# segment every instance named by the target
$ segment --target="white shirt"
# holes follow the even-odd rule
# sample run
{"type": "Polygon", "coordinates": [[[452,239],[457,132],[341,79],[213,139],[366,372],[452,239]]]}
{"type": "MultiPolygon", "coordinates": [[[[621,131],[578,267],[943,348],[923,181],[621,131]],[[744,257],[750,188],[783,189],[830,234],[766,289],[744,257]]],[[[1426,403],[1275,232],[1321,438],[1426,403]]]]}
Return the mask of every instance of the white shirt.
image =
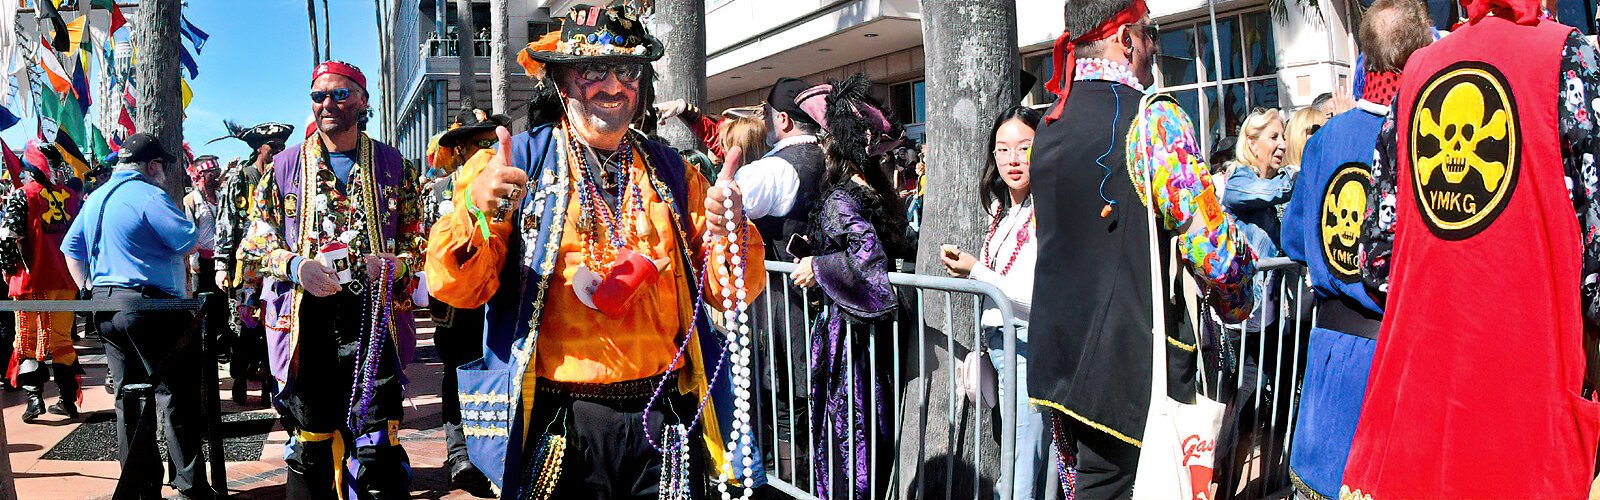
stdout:
{"type": "Polygon", "coordinates": [[[795,145],[817,143],[817,137],[813,135],[798,135],[781,140],[763,157],[739,168],[734,176],[742,192],[744,208],[748,219],[758,219],[770,216],[787,214],[791,211],[798,193],[799,183],[798,175],[793,165],[776,154],[784,148],[795,145]]]}
{"type": "MultiPolygon", "coordinates": [[[[1014,205],[1008,209],[992,236],[984,243],[988,256],[978,255],[979,261],[970,274],[971,278],[994,285],[1009,299],[1017,319],[1027,320],[1031,310],[1031,299],[1037,255],[1037,228],[1031,226],[1034,207],[1031,198],[1020,205],[1014,205]],[[1018,248],[1017,233],[1026,227],[1030,233],[1028,239],[1018,248]],[[1016,257],[1008,272],[1002,276],[1001,272],[1012,259],[1014,253],[1016,257]],[[995,268],[991,268],[990,260],[995,268]]],[[[981,322],[983,326],[1002,326],[1001,316],[997,306],[985,297],[981,322]]]]}

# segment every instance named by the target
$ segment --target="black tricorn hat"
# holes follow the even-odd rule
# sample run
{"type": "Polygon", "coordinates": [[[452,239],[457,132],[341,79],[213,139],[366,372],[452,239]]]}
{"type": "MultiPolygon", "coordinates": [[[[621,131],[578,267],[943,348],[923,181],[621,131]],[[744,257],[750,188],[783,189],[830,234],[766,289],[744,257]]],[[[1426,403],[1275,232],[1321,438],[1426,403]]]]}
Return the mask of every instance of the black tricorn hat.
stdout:
{"type": "Polygon", "coordinates": [[[281,144],[285,143],[294,130],[294,126],[275,122],[263,123],[247,129],[233,122],[225,120],[224,125],[229,135],[217,138],[207,142],[207,144],[230,138],[235,138],[245,142],[253,150],[259,149],[262,145],[274,142],[281,144]]]}
{"type": "Polygon", "coordinates": [[[456,120],[460,125],[445,132],[439,137],[438,144],[442,147],[455,147],[459,141],[465,140],[476,134],[484,132],[493,132],[497,126],[505,126],[509,127],[512,121],[510,117],[500,114],[490,115],[485,109],[476,109],[469,112],[463,112],[456,120]]]}
{"type": "Polygon", "coordinates": [[[647,32],[635,13],[623,5],[606,8],[578,3],[563,19],[560,33],[552,32],[529,44],[518,54],[518,60],[531,76],[542,73],[544,63],[569,63],[594,60],[632,60],[646,62],[658,60],[664,55],[664,44],[647,32]]]}

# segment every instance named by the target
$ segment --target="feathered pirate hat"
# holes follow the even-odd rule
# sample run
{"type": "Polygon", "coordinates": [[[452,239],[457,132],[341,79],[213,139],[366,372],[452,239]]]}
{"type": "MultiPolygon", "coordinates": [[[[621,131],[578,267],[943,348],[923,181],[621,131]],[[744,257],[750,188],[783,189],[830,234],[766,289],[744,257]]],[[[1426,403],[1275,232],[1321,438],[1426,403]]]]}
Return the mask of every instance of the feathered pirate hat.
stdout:
{"type": "Polygon", "coordinates": [[[562,20],[562,29],[558,32],[553,31],[526,46],[517,56],[518,62],[530,77],[541,78],[545,77],[545,65],[604,60],[650,62],[660,59],[664,54],[664,44],[647,32],[635,13],[621,4],[609,8],[578,3],[562,20]]]}
{"type": "Polygon", "coordinates": [[[274,143],[280,147],[284,145],[295,128],[291,125],[274,122],[266,122],[247,129],[230,120],[224,120],[224,126],[229,134],[207,142],[207,144],[230,138],[238,139],[246,143],[252,151],[251,156],[247,161],[253,163],[256,155],[255,151],[265,144],[274,143]]]}

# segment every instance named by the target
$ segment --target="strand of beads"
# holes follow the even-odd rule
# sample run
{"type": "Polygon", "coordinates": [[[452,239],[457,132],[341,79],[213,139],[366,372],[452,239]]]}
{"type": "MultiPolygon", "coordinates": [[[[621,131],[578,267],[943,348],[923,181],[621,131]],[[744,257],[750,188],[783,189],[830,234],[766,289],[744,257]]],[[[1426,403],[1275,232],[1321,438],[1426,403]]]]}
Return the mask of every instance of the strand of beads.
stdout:
{"type": "Polygon", "coordinates": [[[754,462],[753,449],[753,429],[751,423],[751,382],[753,353],[751,348],[748,309],[748,296],[745,290],[745,269],[742,226],[736,223],[732,199],[734,193],[732,187],[720,187],[724,192],[724,217],[727,231],[725,252],[719,252],[716,257],[716,268],[727,270],[718,279],[721,290],[727,353],[733,363],[730,380],[735,397],[734,419],[730,426],[729,437],[725,450],[725,456],[728,466],[717,486],[723,500],[734,498],[728,489],[728,483],[737,477],[743,490],[739,498],[746,499],[753,495],[754,462]]]}
{"type": "Polygon", "coordinates": [[[351,431],[357,431],[366,420],[376,393],[376,384],[378,367],[381,360],[382,341],[388,334],[388,327],[392,318],[391,283],[394,271],[393,263],[386,259],[381,259],[378,281],[370,292],[370,307],[368,308],[369,326],[364,352],[358,352],[354,375],[347,423],[351,431]]]}
{"type": "Polygon", "coordinates": [[[662,500],[686,500],[691,499],[689,470],[690,464],[688,439],[689,440],[688,428],[680,424],[667,425],[663,438],[663,444],[665,448],[658,497],[662,500]]]}

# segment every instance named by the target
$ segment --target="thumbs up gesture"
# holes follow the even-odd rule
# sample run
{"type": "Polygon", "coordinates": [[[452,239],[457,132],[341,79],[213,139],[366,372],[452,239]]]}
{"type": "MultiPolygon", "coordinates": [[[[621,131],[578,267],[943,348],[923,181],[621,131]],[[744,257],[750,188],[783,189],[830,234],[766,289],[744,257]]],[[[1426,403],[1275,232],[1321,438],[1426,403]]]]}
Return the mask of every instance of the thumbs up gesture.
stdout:
{"type": "Polygon", "coordinates": [[[493,158],[483,171],[477,175],[471,187],[471,202],[476,208],[489,216],[494,223],[502,223],[508,214],[513,211],[525,194],[529,178],[526,172],[513,166],[511,160],[511,135],[505,127],[496,127],[496,133],[498,141],[493,158]]]}
{"type": "Polygon", "coordinates": [[[742,148],[735,146],[726,151],[724,164],[712,188],[707,191],[704,206],[708,228],[713,236],[726,236],[729,232],[729,222],[735,229],[745,222],[744,209],[742,203],[742,193],[733,178],[742,160],[742,148]],[[727,218],[728,212],[732,212],[733,220],[727,218]]]}

